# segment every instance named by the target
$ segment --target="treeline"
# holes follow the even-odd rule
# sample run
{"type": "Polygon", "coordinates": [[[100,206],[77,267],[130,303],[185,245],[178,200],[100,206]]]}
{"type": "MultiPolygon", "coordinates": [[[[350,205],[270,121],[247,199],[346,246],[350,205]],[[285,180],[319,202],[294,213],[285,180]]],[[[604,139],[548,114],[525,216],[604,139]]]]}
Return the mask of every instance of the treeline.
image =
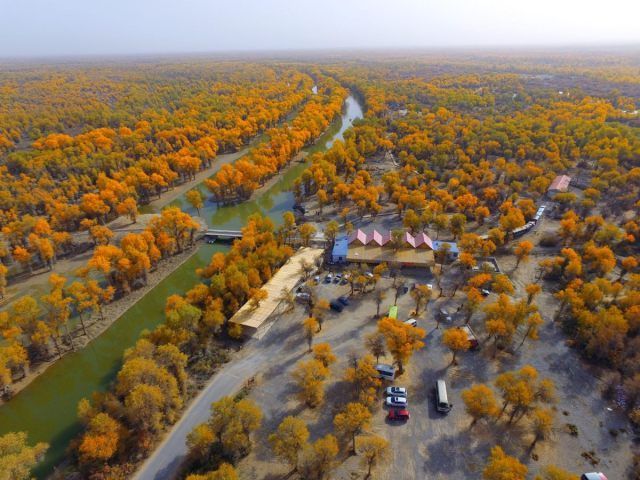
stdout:
{"type": "MultiPolygon", "coordinates": [[[[587,181],[584,198],[578,199],[573,193],[558,196],[562,204],[585,214],[594,210],[597,202],[604,201],[605,213],[620,214],[623,210],[635,208],[640,184],[637,162],[640,152],[637,129],[609,121],[620,112],[606,100],[587,96],[560,98],[542,92],[513,104],[503,112],[495,113],[495,99],[487,102],[485,90],[463,88],[451,79],[444,79],[438,86],[445,98],[440,100],[429,95],[424,79],[391,80],[377,77],[377,69],[339,73],[339,79],[362,93],[367,105],[366,120],[355,127],[342,145],[338,143],[325,155],[316,157],[313,165],[300,180],[297,192],[300,197],[316,193],[319,204],[335,203],[339,208],[349,208],[360,213],[380,213],[382,205],[391,202],[411,226],[442,224],[446,218],[435,219],[441,214],[465,216],[455,219],[456,224],[476,221],[481,224],[491,213],[502,207],[505,232],[522,225],[534,215],[535,201],[543,197],[556,174],[589,167],[591,174],[587,181]],[[386,152],[391,152],[399,165],[378,179],[373,179],[364,159],[386,152]],[[477,96],[472,103],[488,105],[476,108],[456,99],[477,96]]],[[[506,91],[512,91],[515,78],[489,75],[470,80],[498,84],[506,91]]]]}
{"type": "Polygon", "coordinates": [[[65,277],[54,273],[49,276],[49,292],[37,299],[30,295],[25,295],[14,301],[7,310],[0,312],[0,333],[5,341],[0,347],[0,390],[12,384],[14,378],[24,376],[31,364],[50,359],[52,355],[60,356],[69,349],[75,348],[71,325],[75,313],[83,334],[88,337],[87,327],[95,314],[103,318],[103,306],[137,288],[146,285],[148,273],[156,268],[161,260],[182,252],[194,244],[194,236],[199,226],[189,215],[174,207],[164,209],[141,233],[129,233],[123,237],[118,246],[107,243],[97,245],[86,266],[78,270],[78,279],[69,283],[65,277]]]}
{"type": "Polygon", "coordinates": [[[232,165],[224,165],[212,179],[205,180],[206,185],[216,202],[227,202],[248,199],[253,192],[287,165],[301,149],[315,141],[327,128],[335,117],[341,112],[347,92],[341,85],[330,77],[320,77],[318,83],[318,93],[309,100],[292,121],[266,132],[270,140],[251,150],[248,158],[239,160],[232,165]]]}
{"type": "Polygon", "coordinates": [[[638,254],[638,238],[640,230],[636,222],[631,220],[620,227],[607,222],[599,215],[581,216],[570,210],[563,215],[558,233],[562,248],[557,256],[540,262],[541,277],[559,286],[555,296],[559,303],[556,319],[561,322],[572,339],[573,344],[590,360],[615,372],[608,380],[606,394],[627,411],[634,425],[640,426],[640,366],[638,348],[640,341],[640,274],[638,254]]]}
{"type": "MultiPolygon", "coordinates": [[[[271,128],[300,107],[312,96],[313,77],[293,67],[277,66],[200,64],[182,70],[177,66],[114,68],[113,72],[104,68],[62,71],[56,69],[8,71],[0,74],[0,189],[0,227],[3,237],[0,246],[0,297],[4,292],[8,270],[13,262],[21,264],[24,270],[51,265],[60,256],[73,252],[76,247],[74,232],[90,229],[95,224],[102,225],[120,215],[129,216],[135,223],[139,205],[147,203],[175,185],[192,179],[197,172],[211,165],[218,152],[235,151],[259,133],[271,128]]],[[[317,133],[319,120],[305,116],[296,132],[307,140],[317,133]]]]}

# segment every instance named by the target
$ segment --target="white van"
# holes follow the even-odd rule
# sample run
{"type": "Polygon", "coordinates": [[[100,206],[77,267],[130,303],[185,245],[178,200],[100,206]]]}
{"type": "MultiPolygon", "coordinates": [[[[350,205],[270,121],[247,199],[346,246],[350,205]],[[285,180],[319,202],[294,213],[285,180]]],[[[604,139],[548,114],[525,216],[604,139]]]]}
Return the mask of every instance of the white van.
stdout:
{"type": "Polygon", "coordinates": [[[391,365],[382,364],[378,364],[375,368],[378,373],[378,378],[385,380],[393,380],[395,376],[395,368],[391,365]]]}
{"type": "Polygon", "coordinates": [[[448,400],[446,384],[444,380],[437,380],[435,388],[435,401],[436,411],[443,413],[447,413],[451,410],[452,406],[448,400]]]}

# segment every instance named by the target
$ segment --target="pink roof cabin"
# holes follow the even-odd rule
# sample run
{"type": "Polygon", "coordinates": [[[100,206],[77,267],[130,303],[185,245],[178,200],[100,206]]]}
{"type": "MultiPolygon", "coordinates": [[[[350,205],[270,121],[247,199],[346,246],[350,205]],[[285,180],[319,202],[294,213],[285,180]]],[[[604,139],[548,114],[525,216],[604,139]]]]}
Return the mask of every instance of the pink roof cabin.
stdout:
{"type": "Polygon", "coordinates": [[[433,249],[433,245],[432,241],[429,236],[428,236],[423,232],[421,232],[414,236],[415,240],[415,246],[416,248],[420,247],[424,248],[427,247],[431,249],[433,249]]]}
{"type": "Polygon", "coordinates": [[[358,231],[353,232],[353,233],[349,239],[349,244],[350,244],[356,241],[363,245],[367,245],[371,239],[371,236],[366,234],[367,233],[360,229],[356,230],[358,231]]]}
{"type": "MultiPolygon", "coordinates": [[[[350,235],[348,242],[349,244],[358,243],[364,246],[373,242],[378,246],[383,247],[391,241],[391,232],[387,230],[381,233],[375,229],[370,235],[360,229],[358,229],[350,235]]],[[[403,238],[405,246],[413,248],[426,248],[433,249],[433,242],[429,236],[422,232],[412,236],[409,232],[405,232],[403,238]]]]}
{"type": "Polygon", "coordinates": [[[432,240],[425,233],[421,232],[414,236],[407,232],[405,234],[405,242],[409,244],[413,248],[427,248],[433,249],[432,240]]]}
{"type": "Polygon", "coordinates": [[[571,177],[564,175],[560,175],[554,179],[549,187],[548,191],[553,192],[567,192],[568,188],[571,181],[571,177]]]}
{"type": "Polygon", "coordinates": [[[389,231],[385,231],[384,233],[381,233],[376,230],[374,230],[373,235],[373,240],[377,245],[382,246],[383,246],[388,243],[391,239],[391,235],[389,231]]]}

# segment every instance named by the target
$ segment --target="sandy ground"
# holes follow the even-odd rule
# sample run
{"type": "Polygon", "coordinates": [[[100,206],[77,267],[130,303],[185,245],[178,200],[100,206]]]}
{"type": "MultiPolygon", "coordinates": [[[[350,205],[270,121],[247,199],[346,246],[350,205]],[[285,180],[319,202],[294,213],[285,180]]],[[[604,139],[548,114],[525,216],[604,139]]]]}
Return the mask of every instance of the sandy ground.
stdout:
{"type": "MultiPolygon", "coordinates": [[[[412,418],[407,424],[391,425],[385,422],[385,411],[382,405],[376,410],[371,431],[388,438],[392,447],[392,460],[375,473],[373,477],[388,480],[425,478],[434,479],[479,479],[491,446],[498,444],[525,463],[533,474],[545,465],[554,464],[579,474],[587,471],[602,470],[611,478],[623,479],[632,459],[632,436],[624,416],[601,397],[601,382],[575,352],[565,345],[565,338],[558,325],[550,321],[557,304],[546,285],[537,302],[546,321],[537,342],[528,341],[514,354],[500,353],[494,360],[490,344],[480,350],[459,355],[459,366],[450,366],[451,355],[441,344],[442,328],[435,330],[435,312],[443,302],[453,308],[461,303],[461,293],[454,299],[443,298],[430,302],[428,312],[419,318],[419,325],[427,330],[426,347],[414,355],[406,372],[395,384],[408,387],[412,418]],[[557,386],[557,412],[552,439],[538,442],[533,452],[529,450],[532,439],[526,420],[507,428],[505,420],[489,425],[480,423],[470,432],[470,418],[465,414],[460,392],[475,383],[492,383],[497,374],[519,368],[528,363],[538,368],[541,378],[551,378],[557,386]],[[443,416],[434,411],[431,393],[435,381],[442,378],[448,382],[450,400],[455,405],[449,415],[443,416]],[[592,451],[601,462],[595,468],[581,455],[592,451]],[[569,435],[567,424],[576,425],[578,436],[569,435]]],[[[265,479],[288,478],[289,468],[274,459],[266,439],[286,415],[294,415],[308,422],[312,440],[332,431],[333,416],[347,400],[343,374],[348,353],[354,350],[364,354],[363,341],[366,334],[375,330],[375,302],[368,296],[358,297],[340,314],[329,313],[322,330],[313,342],[329,342],[340,361],[331,367],[332,377],[326,387],[326,404],[315,410],[304,408],[295,398],[295,388],[291,380],[291,373],[297,362],[308,357],[301,324],[306,315],[299,306],[293,314],[283,316],[268,334],[282,342],[282,348],[258,374],[258,384],[249,396],[264,410],[265,418],[252,453],[239,464],[242,479],[265,479]]],[[[521,265],[513,274],[517,298],[523,295],[522,287],[534,280],[539,257],[521,265]]],[[[336,479],[364,478],[359,457],[347,457],[330,478],[336,479]]],[[[331,299],[348,292],[348,286],[321,284],[318,288],[319,297],[331,299]]],[[[398,299],[400,318],[407,318],[415,303],[408,293],[398,299]]],[[[471,322],[481,341],[485,340],[481,314],[476,314],[471,322]]],[[[515,262],[511,256],[498,258],[503,271],[512,272],[515,262]]],[[[408,281],[433,282],[426,272],[411,272],[408,281]]],[[[389,291],[382,309],[393,301],[393,293],[389,291]]],[[[541,236],[541,231],[532,233],[533,240],[541,236]]],[[[381,285],[389,285],[390,280],[383,278],[381,285]]],[[[456,318],[453,323],[462,324],[463,318],[456,318]]]]}

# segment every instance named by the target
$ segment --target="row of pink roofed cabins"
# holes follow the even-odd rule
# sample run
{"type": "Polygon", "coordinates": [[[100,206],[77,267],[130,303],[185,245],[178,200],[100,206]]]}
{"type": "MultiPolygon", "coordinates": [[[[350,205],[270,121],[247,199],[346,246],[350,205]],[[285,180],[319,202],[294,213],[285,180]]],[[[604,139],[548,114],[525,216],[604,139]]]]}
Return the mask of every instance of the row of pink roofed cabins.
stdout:
{"type": "MultiPolygon", "coordinates": [[[[388,230],[380,231],[376,229],[368,233],[362,229],[358,229],[349,236],[336,239],[332,252],[332,262],[337,263],[357,263],[376,264],[384,262],[390,265],[405,267],[427,267],[434,264],[434,250],[438,250],[444,242],[433,241],[427,234],[422,232],[414,235],[408,232],[403,232],[399,245],[392,241],[392,233],[388,230]]],[[[449,252],[452,259],[456,258],[458,253],[457,246],[454,242],[447,242],[449,246],[449,252]]]]}
{"type": "MultiPolygon", "coordinates": [[[[362,245],[367,245],[373,243],[381,247],[386,245],[392,240],[392,234],[390,230],[386,230],[382,232],[374,229],[371,233],[366,233],[363,229],[358,229],[351,234],[348,238],[348,244],[360,243],[362,245]]],[[[433,242],[431,238],[423,232],[413,235],[408,232],[403,232],[403,245],[400,247],[425,248],[434,249],[433,242]]]]}

